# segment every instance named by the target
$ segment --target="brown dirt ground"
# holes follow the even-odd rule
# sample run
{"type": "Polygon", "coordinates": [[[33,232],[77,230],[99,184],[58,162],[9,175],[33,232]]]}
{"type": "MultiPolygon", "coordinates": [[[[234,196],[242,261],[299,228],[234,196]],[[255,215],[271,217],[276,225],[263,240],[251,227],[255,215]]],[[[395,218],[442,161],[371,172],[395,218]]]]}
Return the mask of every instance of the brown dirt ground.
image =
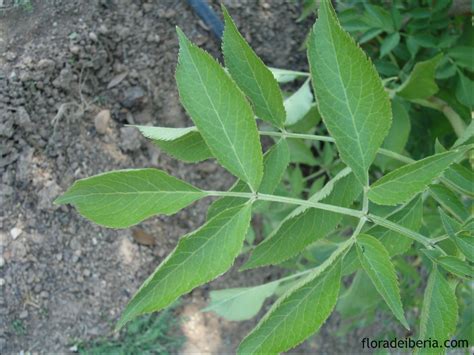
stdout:
{"type": "MultiPolygon", "coordinates": [[[[234,179],[212,161],[191,165],[179,162],[160,152],[123,124],[134,123],[179,127],[191,124],[179,103],[174,78],[177,53],[176,24],[195,42],[219,58],[219,46],[206,27],[182,0],[147,1],[115,0],[45,0],[32,2],[33,10],[3,9],[0,15],[0,234],[0,248],[2,256],[0,296],[0,353],[27,351],[46,353],[66,353],[76,339],[88,341],[110,333],[112,325],[135,290],[177,243],[178,238],[203,223],[209,200],[199,202],[172,217],[155,217],[138,226],[155,238],[155,246],[143,246],[134,241],[131,230],[109,230],[92,224],[82,218],[71,207],[56,207],[51,202],[76,179],[119,168],[157,167],[203,188],[226,189],[234,179]],[[111,119],[100,129],[94,123],[95,115],[104,108],[111,111],[111,119]],[[11,325],[19,319],[25,330],[23,334],[14,331],[11,325]],[[118,81],[123,72],[128,74],[114,88],[106,88],[112,80],[118,81]],[[13,238],[14,228],[21,233],[13,238]]],[[[300,10],[295,1],[276,1],[226,0],[226,4],[244,35],[266,63],[272,66],[306,70],[305,53],[299,49],[312,20],[296,23],[300,10]]],[[[196,312],[207,303],[208,289],[252,285],[278,277],[279,270],[269,268],[239,274],[235,269],[184,298],[180,311],[187,319],[182,330],[187,339],[182,352],[230,353],[234,351],[239,341],[254,324],[255,320],[240,323],[228,322],[214,315],[196,312]]],[[[300,353],[340,353],[346,346],[331,335],[339,320],[332,319],[319,335],[298,349],[300,353]]],[[[215,9],[219,8],[217,0],[212,2],[215,9]]]]}

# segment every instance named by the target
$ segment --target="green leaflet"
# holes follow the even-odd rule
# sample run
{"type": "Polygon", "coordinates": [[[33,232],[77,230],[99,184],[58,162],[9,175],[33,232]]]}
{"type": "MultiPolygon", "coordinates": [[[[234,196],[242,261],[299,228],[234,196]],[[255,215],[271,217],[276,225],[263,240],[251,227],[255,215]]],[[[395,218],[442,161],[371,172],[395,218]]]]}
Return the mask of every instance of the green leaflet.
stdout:
{"type": "Polygon", "coordinates": [[[77,208],[80,214],[98,224],[114,228],[123,228],[131,226],[155,214],[163,214],[168,215],[173,214],[206,195],[206,193],[189,184],[156,169],[139,169],[135,170],[122,170],[101,174],[76,181],[70,189],[54,202],[58,204],[72,204],[77,208]]]}
{"type": "MultiPolygon", "coordinates": [[[[392,110],[393,120],[389,132],[382,145],[382,148],[398,153],[402,153],[408,139],[411,127],[410,118],[405,106],[399,100],[395,99],[392,102],[392,110]]],[[[377,155],[374,162],[384,171],[389,163],[394,162],[394,159],[381,155],[377,155]]]]}
{"type": "Polygon", "coordinates": [[[434,260],[446,270],[453,274],[462,278],[472,279],[474,276],[473,267],[469,265],[467,261],[464,261],[454,256],[447,255],[449,256],[441,256],[434,260]]]}
{"type": "Polygon", "coordinates": [[[338,259],[331,267],[332,259],[329,264],[324,264],[314,272],[302,280],[279,299],[275,303],[250,334],[243,340],[238,349],[238,354],[276,354],[290,349],[298,344],[317,331],[330,315],[336,303],[339,292],[341,276],[341,263],[338,259]]]}
{"type": "Polygon", "coordinates": [[[250,185],[253,190],[257,190],[261,181],[263,173],[262,151],[256,124],[252,110],[244,95],[220,65],[207,53],[194,45],[187,39],[182,31],[178,28],[178,34],[180,45],[179,59],[176,74],[176,78],[182,104],[193,120],[207,145],[220,164],[236,176],[250,185]]]}
{"type": "Polygon", "coordinates": [[[255,287],[237,288],[219,290],[210,292],[210,296],[211,300],[209,305],[202,311],[213,311],[225,319],[233,321],[238,321],[250,319],[256,315],[260,310],[266,298],[272,296],[275,292],[279,284],[279,280],[261,285],[255,287]]]}
{"type": "Polygon", "coordinates": [[[439,89],[435,81],[435,75],[436,69],[443,56],[440,52],[439,54],[429,60],[416,63],[416,64],[409,76],[402,85],[398,89],[396,94],[409,100],[425,99],[437,93],[439,89]]]}
{"type": "Polygon", "coordinates": [[[297,123],[304,118],[306,114],[310,111],[314,104],[313,94],[311,92],[309,80],[306,80],[300,88],[287,98],[285,99],[284,103],[285,109],[287,113],[285,122],[285,126],[289,126],[293,125],[297,123]]]}
{"type": "Polygon", "coordinates": [[[250,222],[251,214],[251,205],[247,204],[224,211],[193,232],[181,238],[176,248],[160,265],[150,277],[146,280],[126,307],[117,325],[118,329],[133,318],[141,314],[154,312],[162,309],[174,302],[178,297],[213,279],[229,269],[240,251],[250,222]]]}
{"type": "Polygon", "coordinates": [[[304,140],[294,139],[289,139],[288,144],[290,151],[290,161],[294,163],[300,163],[308,165],[317,165],[318,163],[313,154],[310,147],[304,140]]]}
{"type": "Polygon", "coordinates": [[[432,197],[446,210],[458,220],[462,222],[469,217],[469,213],[463,204],[456,195],[450,190],[444,186],[439,184],[435,184],[430,186],[429,190],[432,197]]]}
{"type": "MultiPolygon", "coordinates": [[[[247,269],[272,264],[277,264],[282,262],[302,251],[308,245],[325,236],[335,228],[342,218],[341,214],[310,208],[305,208],[299,207],[283,221],[277,229],[267,238],[254,249],[249,260],[242,268],[247,269]]],[[[362,189],[362,187],[352,173],[333,183],[335,188],[332,188],[332,184],[329,185],[330,191],[326,197],[324,190],[311,197],[310,201],[320,201],[328,204],[346,207],[350,206],[360,193],[362,189]]]]}
{"type": "Polygon", "coordinates": [[[212,157],[212,154],[198,131],[196,127],[178,128],[139,126],[134,126],[139,129],[143,136],[152,140],[154,144],[164,151],[177,159],[188,162],[198,162],[212,157]]]}
{"type": "Polygon", "coordinates": [[[474,120],[471,120],[470,124],[468,126],[462,135],[457,139],[452,148],[456,148],[460,146],[474,143],[474,120]]]}
{"type": "MultiPolygon", "coordinates": [[[[413,240],[399,233],[377,225],[375,225],[366,231],[367,233],[375,237],[383,244],[390,256],[392,256],[405,253],[413,243],[413,240]]],[[[399,209],[394,213],[387,217],[388,220],[397,223],[397,224],[414,231],[418,231],[422,225],[423,211],[423,200],[418,196],[402,208],[399,209]]]]}
{"type": "Polygon", "coordinates": [[[283,98],[279,86],[272,73],[255,53],[239,32],[228,12],[226,8],[222,5],[222,9],[225,22],[225,27],[222,46],[226,66],[230,74],[242,90],[250,99],[254,106],[255,112],[258,117],[275,125],[281,128],[285,120],[286,115],[283,103],[283,98]]]}
{"type": "Polygon", "coordinates": [[[457,47],[450,48],[448,52],[448,56],[452,58],[456,63],[457,66],[464,68],[468,70],[473,71],[473,66],[472,59],[473,51],[472,47],[468,46],[455,46],[457,47]]]}
{"type": "Polygon", "coordinates": [[[383,298],[397,319],[402,323],[405,328],[409,329],[409,326],[405,318],[395,269],[391,261],[388,253],[381,242],[369,235],[362,234],[357,237],[357,250],[360,261],[364,269],[372,281],[377,290],[383,298]]]}
{"type": "MultiPolygon", "coordinates": [[[[286,140],[281,139],[266,152],[264,156],[264,173],[261,184],[258,191],[261,193],[272,194],[280,182],[283,175],[289,163],[289,148],[286,140]]],[[[213,202],[210,206],[207,213],[207,219],[211,218],[224,209],[236,206],[245,203],[248,199],[236,197],[223,197],[213,202]]],[[[239,179],[233,186],[230,191],[235,192],[250,192],[248,186],[239,179]]],[[[260,201],[257,201],[257,206],[260,201]]]]}
{"type": "Polygon", "coordinates": [[[464,105],[471,109],[474,104],[473,94],[474,96],[474,81],[465,75],[460,71],[458,71],[458,82],[456,86],[456,98],[464,105]]]}
{"type": "Polygon", "coordinates": [[[380,56],[381,58],[390,53],[399,43],[401,38],[399,33],[397,32],[393,32],[384,39],[381,46],[380,51],[380,56]]]}
{"type": "Polygon", "coordinates": [[[275,79],[278,83],[285,83],[293,81],[301,77],[309,76],[309,73],[302,72],[285,69],[278,68],[268,67],[275,79]]]}
{"type": "Polygon", "coordinates": [[[368,195],[369,199],[377,204],[386,205],[395,205],[406,201],[416,194],[424,190],[431,181],[438,176],[464,152],[463,150],[460,151],[450,151],[434,155],[401,167],[389,173],[381,178],[371,185],[368,195]]]}
{"type": "Polygon", "coordinates": [[[450,187],[463,194],[465,194],[471,197],[474,197],[474,186],[472,182],[474,181],[474,171],[463,166],[459,164],[454,164],[445,171],[444,176],[443,182],[450,187]]]}
{"type": "Polygon", "coordinates": [[[468,231],[463,231],[457,234],[454,239],[455,242],[458,247],[466,257],[469,261],[474,262],[474,236],[472,232],[472,230],[468,231]]]}
{"type": "MultiPolygon", "coordinates": [[[[429,277],[425,292],[423,305],[421,313],[420,332],[419,339],[425,340],[428,339],[437,340],[441,345],[446,340],[451,338],[456,328],[458,309],[455,292],[435,266],[429,277]]],[[[445,349],[428,348],[418,349],[414,353],[421,354],[445,354],[445,349]]]]}
{"type": "Polygon", "coordinates": [[[389,129],[391,122],[390,100],[382,85],[381,81],[375,69],[363,51],[354,42],[350,35],[342,29],[328,0],[323,0],[321,4],[318,18],[311,34],[308,45],[308,54],[314,89],[321,115],[328,130],[335,140],[342,160],[350,167],[361,184],[367,187],[368,183],[368,170],[389,129]]]}

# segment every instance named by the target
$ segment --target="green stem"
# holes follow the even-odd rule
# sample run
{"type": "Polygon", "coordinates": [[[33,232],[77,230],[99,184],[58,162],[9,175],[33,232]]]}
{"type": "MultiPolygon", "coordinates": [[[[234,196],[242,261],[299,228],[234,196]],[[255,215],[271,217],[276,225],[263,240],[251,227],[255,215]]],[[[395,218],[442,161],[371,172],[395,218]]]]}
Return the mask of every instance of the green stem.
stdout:
{"type": "Polygon", "coordinates": [[[434,249],[434,244],[431,239],[424,236],[417,232],[411,230],[388,220],[382,217],[377,216],[372,214],[368,214],[368,219],[374,223],[386,228],[402,234],[422,244],[429,249],[434,249]]]}
{"type": "Polygon", "coordinates": [[[433,96],[427,99],[423,99],[413,100],[413,102],[417,103],[423,106],[431,108],[439,111],[443,113],[450,123],[454,131],[458,137],[461,137],[465,130],[466,130],[466,126],[464,122],[457,112],[450,106],[445,101],[433,96]]]}
{"type": "MultiPolygon", "coordinates": [[[[296,139],[302,139],[328,142],[335,143],[334,138],[326,136],[306,134],[302,134],[286,132],[261,131],[260,131],[259,130],[260,135],[268,136],[272,136],[285,138],[296,139]]],[[[405,156],[389,150],[383,148],[379,148],[378,153],[379,154],[398,160],[405,163],[411,163],[415,161],[415,160],[405,156]]]]}
{"type": "Polygon", "coordinates": [[[320,209],[336,213],[350,216],[360,218],[364,215],[362,211],[341,207],[327,204],[294,198],[266,194],[260,193],[238,192],[228,191],[205,191],[207,195],[211,196],[228,197],[235,197],[246,198],[250,200],[260,200],[276,202],[297,205],[320,209]]]}

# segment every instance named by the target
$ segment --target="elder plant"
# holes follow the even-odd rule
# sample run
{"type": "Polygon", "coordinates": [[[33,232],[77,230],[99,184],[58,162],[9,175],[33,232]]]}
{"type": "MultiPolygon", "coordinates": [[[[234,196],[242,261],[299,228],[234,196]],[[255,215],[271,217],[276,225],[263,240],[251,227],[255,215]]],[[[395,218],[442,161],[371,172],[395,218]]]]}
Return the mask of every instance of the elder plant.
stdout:
{"type": "Polygon", "coordinates": [[[472,278],[473,244],[471,218],[465,202],[472,196],[472,172],[465,161],[472,149],[472,123],[449,149],[437,145],[437,154],[416,161],[403,154],[403,146],[394,151],[383,147],[397,137],[401,111],[408,102],[401,100],[405,93],[423,89],[421,80],[408,78],[398,88],[386,90],[370,60],[340,25],[330,2],[321,1],[318,18],[307,41],[310,73],[268,68],[248,45],[224,7],[225,29],[222,46],[226,69],[204,51],[191,43],[181,30],[177,29],[180,47],[176,76],[181,102],[196,126],[187,128],[137,127],[142,133],[164,151],[188,163],[213,158],[238,179],[229,191],[204,191],[155,168],[113,171],[77,181],[56,203],[74,205],[81,215],[100,225],[112,228],[127,228],[157,214],[172,215],[202,197],[219,197],[210,205],[206,224],[181,238],[174,250],[142,285],[123,312],[118,329],[136,316],[165,309],[181,296],[227,271],[242,252],[251,251],[243,270],[270,265],[282,265],[297,271],[283,278],[255,287],[213,291],[208,309],[232,320],[250,319],[259,311],[266,298],[278,294],[279,298],[240,345],[239,353],[277,353],[291,349],[316,332],[340,303],[362,284],[383,302],[405,329],[417,328],[416,337],[443,341],[455,335],[458,318],[456,288],[472,292],[467,280],[472,278]],[[396,267],[406,254],[422,258],[429,272],[419,319],[406,320],[396,267]],[[267,234],[262,242],[255,246],[253,232],[249,228],[253,213],[268,211],[270,203],[277,220],[266,224],[267,234]],[[422,228],[423,206],[433,198],[440,209],[434,212],[445,230],[434,236],[428,228],[422,228]],[[278,84],[300,78],[306,79],[300,89],[285,98],[278,84]],[[327,179],[319,172],[304,177],[299,164],[324,166],[327,179]],[[263,154],[260,136],[270,136],[274,142],[263,154]],[[341,296],[341,279],[351,276],[352,284],[341,296]],[[310,149],[313,143],[321,157],[315,158],[310,149]],[[328,135],[314,134],[327,129],[328,135]],[[256,118],[263,121],[258,129],[256,118]]]}

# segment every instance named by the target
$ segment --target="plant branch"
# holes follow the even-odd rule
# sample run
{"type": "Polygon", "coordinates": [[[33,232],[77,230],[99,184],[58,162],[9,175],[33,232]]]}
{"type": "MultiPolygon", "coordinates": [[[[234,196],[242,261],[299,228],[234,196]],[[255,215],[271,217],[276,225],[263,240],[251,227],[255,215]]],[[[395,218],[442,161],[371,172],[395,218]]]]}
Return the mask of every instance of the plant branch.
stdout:
{"type": "MultiPolygon", "coordinates": [[[[265,136],[272,136],[285,138],[296,139],[302,139],[328,142],[335,143],[334,138],[326,136],[306,134],[302,134],[286,132],[261,131],[260,131],[259,130],[259,134],[265,136]]],[[[383,148],[379,148],[378,153],[379,154],[398,160],[405,163],[411,163],[416,161],[408,157],[392,151],[383,148]]]]}
{"type": "Polygon", "coordinates": [[[260,200],[276,202],[297,205],[324,210],[354,217],[359,218],[363,217],[364,213],[361,211],[342,207],[333,205],[316,202],[300,199],[274,195],[258,193],[243,192],[223,191],[205,191],[207,195],[211,196],[228,197],[237,197],[251,199],[256,200],[260,200]]]}
{"type": "Polygon", "coordinates": [[[466,130],[466,126],[464,122],[457,112],[445,101],[434,96],[433,96],[425,100],[424,99],[414,100],[412,101],[423,106],[431,108],[439,111],[443,113],[450,123],[454,131],[458,137],[461,137],[465,130],[466,130]]]}

